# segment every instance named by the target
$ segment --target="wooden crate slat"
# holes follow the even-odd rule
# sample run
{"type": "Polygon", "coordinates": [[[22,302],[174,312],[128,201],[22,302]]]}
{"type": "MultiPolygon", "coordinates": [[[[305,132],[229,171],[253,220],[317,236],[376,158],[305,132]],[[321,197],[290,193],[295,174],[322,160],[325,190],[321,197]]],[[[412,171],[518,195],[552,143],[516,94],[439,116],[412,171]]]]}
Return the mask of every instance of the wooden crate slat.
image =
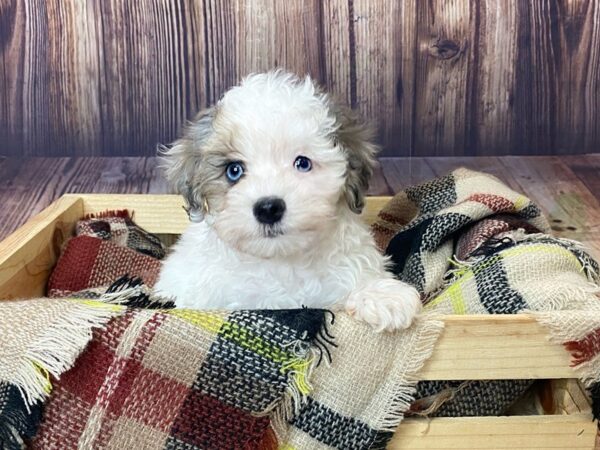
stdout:
{"type": "MultiPolygon", "coordinates": [[[[108,210],[123,209],[134,210],[136,222],[142,227],[153,233],[164,234],[181,234],[186,228],[189,223],[187,216],[183,208],[184,202],[182,197],[178,195],[122,194],[69,194],[65,197],[75,196],[82,198],[84,203],[84,210],[86,214],[108,210]]],[[[368,223],[372,223],[375,219],[378,212],[389,199],[386,195],[379,197],[368,197],[366,207],[363,213],[364,220],[368,223]]]]}
{"type": "Polygon", "coordinates": [[[181,234],[186,228],[189,223],[187,215],[183,209],[184,203],[183,198],[178,195],[125,194],[69,194],[69,196],[76,196],[83,200],[84,214],[96,213],[109,210],[116,210],[127,209],[134,212],[134,219],[139,226],[153,233],[164,234],[181,234]]]}
{"type": "Polygon", "coordinates": [[[421,374],[424,380],[476,380],[517,378],[522,379],[533,378],[537,379],[550,378],[571,378],[576,376],[575,371],[570,366],[570,355],[562,346],[548,342],[548,332],[531,316],[519,314],[517,315],[498,315],[494,316],[484,315],[444,316],[445,327],[431,357],[427,362],[421,374]]]}
{"type": "Polygon", "coordinates": [[[547,331],[529,315],[469,315],[467,316],[444,316],[445,328],[432,354],[420,375],[422,379],[439,380],[482,379],[518,379],[570,378],[575,376],[575,372],[569,366],[570,361],[568,352],[560,346],[549,342],[547,331]]]}
{"type": "Polygon", "coordinates": [[[72,235],[74,225],[78,219],[83,216],[83,201],[79,198],[74,196],[60,198],[19,228],[0,243],[0,299],[9,299],[33,297],[44,295],[46,281],[59,255],[61,246],[65,239],[72,235]]]}
{"type": "Polygon", "coordinates": [[[401,423],[388,447],[389,450],[420,449],[510,449],[592,449],[598,426],[592,421],[591,414],[573,414],[575,415],[537,416],[433,418],[429,420],[423,419],[407,419],[401,423]]]}

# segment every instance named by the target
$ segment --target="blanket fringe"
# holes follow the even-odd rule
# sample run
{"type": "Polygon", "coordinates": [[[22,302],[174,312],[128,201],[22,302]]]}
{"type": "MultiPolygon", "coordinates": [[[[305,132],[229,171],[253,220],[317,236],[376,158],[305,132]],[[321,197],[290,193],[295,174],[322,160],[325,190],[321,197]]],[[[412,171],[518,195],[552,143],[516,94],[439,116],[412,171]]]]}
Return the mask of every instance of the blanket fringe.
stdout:
{"type": "MultiPolygon", "coordinates": [[[[528,313],[535,317],[536,321],[548,330],[548,340],[553,343],[565,346],[566,342],[582,339],[589,333],[600,328],[600,315],[596,314],[590,315],[590,310],[583,309],[579,310],[546,311],[544,312],[534,311],[522,311],[528,313]],[[565,327],[565,319],[560,316],[568,316],[572,320],[576,320],[581,324],[585,324],[581,327],[580,334],[575,334],[569,327],[565,327]]],[[[575,373],[578,373],[581,381],[586,388],[590,389],[597,380],[595,364],[597,357],[592,360],[583,362],[572,366],[575,373]]]]}
{"type": "Polygon", "coordinates": [[[133,213],[131,213],[126,208],[122,210],[108,210],[96,213],[90,213],[85,216],[83,220],[100,219],[110,218],[117,217],[127,219],[133,219],[133,213]]]}
{"type": "Polygon", "coordinates": [[[153,295],[152,289],[145,285],[142,279],[138,277],[131,277],[127,274],[116,280],[100,297],[100,300],[107,303],[139,308],[156,309],[170,309],[175,307],[175,303],[173,299],[160,297],[153,295]]]}
{"type": "MultiPolygon", "coordinates": [[[[319,364],[319,350],[313,347],[307,349],[301,350],[297,357],[291,360],[283,366],[281,370],[288,373],[289,382],[282,397],[270,405],[263,411],[257,414],[258,417],[269,415],[271,420],[271,427],[277,438],[278,442],[283,442],[289,427],[289,423],[300,411],[302,407],[306,402],[308,397],[313,388],[309,380],[314,369],[319,364]]],[[[290,344],[292,348],[297,349],[306,348],[306,342],[302,341],[298,341],[290,344]]]]}
{"type": "Polygon", "coordinates": [[[11,381],[19,390],[25,402],[28,412],[35,403],[44,399],[52,391],[51,377],[59,378],[64,372],[72,367],[77,357],[92,338],[92,329],[104,326],[112,318],[119,314],[123,309],[122,307],[89,300],[68,300],[75,303],[69,314],[59,318],[25,353],[26,363],[16,370],[11,381]]]}
{"type": "Polygon", "coordinates": [[[561,280],[561,290],[553,293],[553,295],[545,298],[543,303],[536,312],[551,311],[559,311],[568,308],[595,310],[600,310],[600,302],[598,301],[597,294],[600,293],[600,286],[593,283],[588,283],[582,282],[561,280]]]}
{"type": "Polygon", "coordinates": [[[392,401],[383,415],[381,421],[374,427],[379,431],[394,432],[404,417],[405,413],[413,402],[416,391],[416,386],[419,380],[417,376],[425,363],[430,357],[437,341],[444,327],[444,322],[438,319],[437,316],[430,314],[423,314],[419,320],[421,321],[420,328],[414,339],[417,341],[412,353],[415,357],[408,361],[406,366],[404,366],[404,373],[397,375],[397,379],[405,378],[406,382],[397,386],[394,393],[392,401]]]}

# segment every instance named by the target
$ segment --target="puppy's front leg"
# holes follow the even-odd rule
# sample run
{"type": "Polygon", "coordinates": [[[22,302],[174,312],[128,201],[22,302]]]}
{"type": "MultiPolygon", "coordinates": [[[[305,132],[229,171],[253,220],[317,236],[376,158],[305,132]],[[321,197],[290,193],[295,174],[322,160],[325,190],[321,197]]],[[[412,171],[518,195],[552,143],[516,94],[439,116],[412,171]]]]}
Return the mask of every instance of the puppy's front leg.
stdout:
{"type": "Polygon", "coordinates": [[[345,306],[347,312],[357,319],[369,323],[377,331],[390,331],[408,328],[417,314],[421,311],[422,305],[418,291],[411,286],[386,274],[381,277],[368,279],[348,296],[345,306]]]}

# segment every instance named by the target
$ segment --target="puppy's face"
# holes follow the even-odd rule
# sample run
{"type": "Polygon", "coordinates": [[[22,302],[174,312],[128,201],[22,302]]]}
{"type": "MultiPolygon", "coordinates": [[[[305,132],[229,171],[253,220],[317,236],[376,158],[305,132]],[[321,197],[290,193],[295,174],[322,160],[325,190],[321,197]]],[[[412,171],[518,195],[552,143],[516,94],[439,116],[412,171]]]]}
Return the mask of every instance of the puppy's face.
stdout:
{"type": "Polygon", "coordinates": [[[168,176],[186,198],[191,209],[202,210],[221,239],[236,250],[263,258],[286,257],[305,252],[318,244],[320,239],[327,236],[342,207],[359,213],[362,208],[364,192],[367,188],[376,149],[370,142],[370,132],[348,114],[337,109],[324,94],[319,93],[310,79],[300,80],[291,75],[279,72],[249,76],[241,85],[230,90],[215,107],[200,114],[190,126],[183,137],[165,152],[168,176]]]}

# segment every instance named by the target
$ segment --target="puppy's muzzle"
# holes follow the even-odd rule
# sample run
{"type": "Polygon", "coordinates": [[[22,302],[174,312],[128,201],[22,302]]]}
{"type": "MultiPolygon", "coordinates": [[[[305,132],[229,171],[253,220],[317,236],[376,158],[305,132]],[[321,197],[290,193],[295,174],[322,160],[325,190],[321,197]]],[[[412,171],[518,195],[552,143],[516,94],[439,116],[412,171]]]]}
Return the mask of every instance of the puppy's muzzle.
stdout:
{"type": "Polygon", "coordinates": [[[256,218],[261,224],[270,225],[274,225],[282,219],[286,209],[286,205],[283,199],[276,197],[263,197],[256,202],[253,207],[253,213],[256,218]]]}

